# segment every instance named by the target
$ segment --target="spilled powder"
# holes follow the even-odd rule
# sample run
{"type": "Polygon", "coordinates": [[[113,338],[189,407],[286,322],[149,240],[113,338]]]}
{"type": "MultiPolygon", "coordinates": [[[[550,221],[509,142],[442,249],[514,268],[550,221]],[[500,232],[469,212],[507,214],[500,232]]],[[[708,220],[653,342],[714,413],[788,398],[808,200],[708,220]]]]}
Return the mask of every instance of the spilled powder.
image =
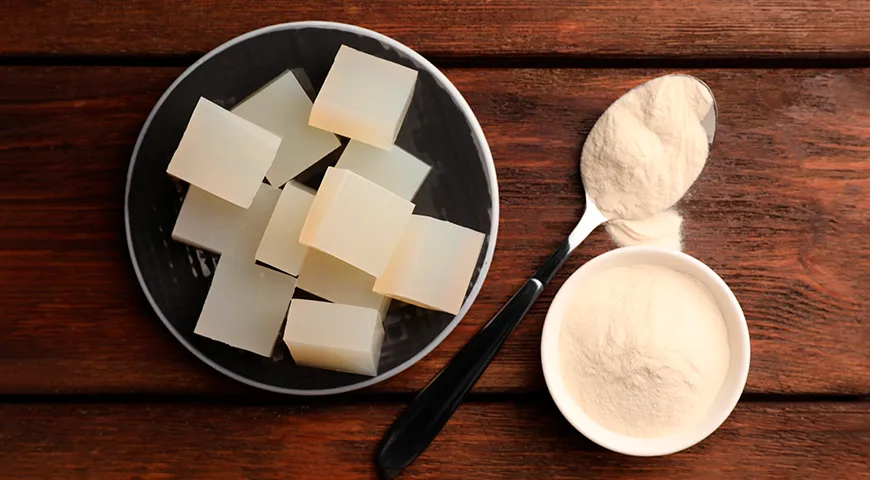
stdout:
{"type": "Polygon", "coordinates": [[[612,220],[606,224],[606,230],[617,245],[622,246],[647,245],[660,247],[680,251],[682,246],[681,226],[684,220],[676,210],[671,209],[641,220],[612,220]]]}

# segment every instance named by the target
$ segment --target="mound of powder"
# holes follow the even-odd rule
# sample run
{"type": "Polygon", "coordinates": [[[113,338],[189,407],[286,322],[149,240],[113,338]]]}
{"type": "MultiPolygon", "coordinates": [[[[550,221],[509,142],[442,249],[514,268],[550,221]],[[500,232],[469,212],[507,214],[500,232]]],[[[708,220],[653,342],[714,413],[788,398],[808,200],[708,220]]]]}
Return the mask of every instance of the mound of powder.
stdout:
{"type": "Polygon", "coordinates": [[[730,360],[726,325],[717,304],[708,289],[694,278],[665,267],[649,265],[637,265],[606,270],[578,290],[566,312],[559,334],[559,355],[561,372],[567,389],[574,400],[593,420],[611,431],[635,437],[658,438],[684,431],[697,423],[711,406],[724,382],[730,360]]]}
{"type": "Polygon", "coordinates": [[[620,245],[664,243],[679,248],[679,221],[674,221],[673,216],[652,219],[647,225],[634,226],[632,221],[652,218],[672,207],[687,191],[697,178],[705,164],[709,148],[707,134],[701,123],[713,105],[713,99],[707,87],[692,77],[683,75],[668,75],[650,81],[634,89],[619,99],[601,116],[584,144],[582,156],[581,171],[584,186],[602,212],[610,218],[623,220],[622,225],[611,229],[611,234],[620,245]],[[651,239],[635,235],[630,237],[613,235],[625,227],[637,234],[649,229],[652,224],[659,235],[669,228],[668,238],[663,240],[661,236],[651,239]]]}
{"type": "Polygon", "coordinates": [[[653,216],[640,220],[612,220],[607,223],[605,228],[615,242],[620,246],[644,245],[661,247],[679,251],[682,245],[681,227],[683,220],[679,213],[672,208],[653,216]]]}

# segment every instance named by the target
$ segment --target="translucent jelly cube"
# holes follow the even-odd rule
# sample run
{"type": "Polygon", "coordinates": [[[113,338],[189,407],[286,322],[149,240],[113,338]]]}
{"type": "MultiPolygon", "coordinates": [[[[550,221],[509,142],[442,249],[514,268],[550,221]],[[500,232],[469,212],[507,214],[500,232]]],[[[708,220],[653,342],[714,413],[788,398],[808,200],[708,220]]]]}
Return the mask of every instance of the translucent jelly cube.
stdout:
{"type": "Polygon", "coordinates": [[[245,209],[222,199],[191,185],[184,200],[172,232],[172,239],[208,251],[249,261],[253,263],[257,249],[279,197],[281,191],[267,184],[261,184],[249,208],[245,209]]]}
{"type": "Polygon", "coordinates": [[[412,215],[386,269],[377,279],[373,288],[375,292],[420,306],[455,314],[459,311],[477,262],[485,236],[479,232],[444,221],[424,216],[412,215]]]}
{"type": "Polygon", "coordinates": [[[200,98],[167,169],[170,175],[244,208],[249,207],[275,157],[281,142],[278,136],[226,110],[204,98],[200,98]]]}
{"type": "Polygon", "coordinates": [[[384,333],[379,312],[375,309],[317,301],[295,299],[291,302],[284,333],[284,340],[295,362],[300,365],[372,376],[376,375],[384,333]]]}
{"type": "Polygon", "coordinates": [[[256,260],[295,276],[299,274],[303,262],[309,249],[299,243],[299,236],[310,207],[314,199],[314,194],[304,187],[293,182],[288,182],[282,190],[263,234],[256,253],[256,260]]]}
{"type": "Polygon", "coordinates": [[[305,258],[297,280],[297,288],[308,292],[335,303],[359,306],[376,309],[384,315],[391,299],[371,291],[376,278],[359,269],[325,253],[311,249],[305,258]]]}
{"type": "Polygon", "coordinates": [[[295,287],[295,278],[244,260],[221,256],[203,308],[194,331],[197,334],[266,357],[270,357],[276,341],[295,287]]]}
{"type": "Polygon", "coordinates": [[[399,147],[395,146],[387,150],[374,147],[352,139],[344,150],[336,166],[352,171],[360,175],[408,200],[412,200],[414,196],[430,171],[431,167],[425,163],[399,147]]]}
{"type": "Polygon", "coordinates": [[[234,108],[231,112],[281,137],[282,141],[271,167],[266,173],[266,177],[270,184],[277,187],[281,186],[340,146],[338,138],[331,133],[309,126],[308,121],[313,103],[294,74],[288,71],[273,80],[234,108]]]}
{"type": "Polygon", "coordinates": [[[414,208],[412,203],[360,176],[347,170],[329,167],[313,202],[299,238],[300,243],[331,255],[373,276],[379,276],[385,268],[414,208]]]}
{"type": "Polygon", "coordinates": [[[338,52],[321,90],[315,100],[309,120],[309,125],[388,150],[394,143],[412,99],[417,76],[417,71],[398,64],[353,49],[343,45],[338,52]]]}

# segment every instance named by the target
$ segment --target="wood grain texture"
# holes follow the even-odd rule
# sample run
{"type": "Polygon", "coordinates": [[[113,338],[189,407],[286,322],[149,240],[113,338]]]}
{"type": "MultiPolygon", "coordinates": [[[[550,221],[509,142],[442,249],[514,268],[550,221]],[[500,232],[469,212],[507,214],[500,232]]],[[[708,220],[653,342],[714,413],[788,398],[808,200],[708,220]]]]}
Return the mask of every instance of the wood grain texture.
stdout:
{"type": "MultiPolygon", "coordinates": [[[[870,394],[870,270],[870,131],[870,70],[732,70],[691,71],[709,83],[717,96],[721,117],[712,157],[690,196],[679,205],[685,216],[687,251],[714,267],[733,288],[746,313],[753,341],[748,393],[870,394]]],[[[0,344],[0,393],[203,393],[247,391],[200,364],[165,332],[141,297],[127,257],[122,228],[122,197],[127,163],[137,132],[153,104],[180,68],[127,67],[0,67],[0,310],[4,318],[0,344]]],[[[566,235],[583,211],[576,163],[584,136],[606,106],[634,84],[664,72],[655,70],[456,70],[446,71],[477,113],[496,159],[501,197],[499,241],[488,280],[467,318],[441,346],[412,369],[375,388],[382,391],[419,390],[497,309],[566,235]]],[[[476,391],[526,391],[543,389],[538,346],[546,307],[569,272],[612,246],[603,231],[598,231],[576,252],[481,379],[476,391]]]]}
{"type": "MultiPolygon", "coordinates": [[[[319,478],[342,479],[375,478],[371,461],[376,444],[400,407],[392,404],[247,407],[188,405],[81,405],[0,405],[0,447],[4,454],[2,477],[11,479],[52,478],[80,479],[103,478],[184,479],[191,478],[319,478]]],[[[634,458],[608,452],[586,440],[565,421],[549,400],[533,403],[471,403],[463,405],[433,444],[400,478],[463,479],[594,478],[700,479],[791,478],[811,479],[836,478],[855,480],[870,478],[870,408],[865,404],[741,404],[717,432],[700,444],[670,457],[634,458]]]]}
{"type": "Polygon", "coordinates": [[[32,1],[0,0],[0,55],[151,55],[204,53],[238,34],[271,24],[305,20],[327,20],[350,23],[380,31],[430,56],[470,56],[474,55],[624,57],[780,58],[784,57],[825,58],[866,57],[870,46],[870,3],[841,0],[690,1],[622,0],[609,1],[477,0],[427,1],[372,0],[300,2],[259,2],[248,0],[153,1],[147,0],[96,3],[88,0],[54,0],[32,1]]]}

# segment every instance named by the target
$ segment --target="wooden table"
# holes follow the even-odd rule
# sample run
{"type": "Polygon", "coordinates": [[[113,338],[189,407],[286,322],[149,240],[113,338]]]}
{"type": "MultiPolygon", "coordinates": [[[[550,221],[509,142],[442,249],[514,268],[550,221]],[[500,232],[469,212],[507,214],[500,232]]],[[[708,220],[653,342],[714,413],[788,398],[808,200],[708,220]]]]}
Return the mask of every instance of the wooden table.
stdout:
{"type": "Polygon", "coordinates": [[[0,478],[371,478],[374,446],[396,414],[498,308],[565,236],[582,213],[576,164],[584,136],[607,105],[636,83],[667,72],[688,72],[705,80],[715,92],[721,114],[716,144],[702,177],[679,207],[685,216],[686,251],[711,265],[733,288],[745,310],[752,339],[752,362],[746,392],[733,414],[712,437],[685,452],[662,458],[629,458],[600,449],[572,430],[547,396],[539,363],[539,338],[546,308],[568,273],[612,246],[603,230],[594,233],[547,290],[431,448],[405,474],[405,478],[845,478],[870,478],[870,87],[870,4],[844,0],[673,1],[641,0],[579,1],[333,1],[139,0],[123,2],[0,0],[0,429],[0,478]],[[326,399],[276,397],[245,388],[208,369],[176,343],[150,311],[135,281],[122,235],[122,195],[131,147],[151,107],[174,78],[204,52],[247,30],[273,23],[322,18],[375,28],[413,47],[442,67],[476,112],[492,148],[498,173],[502,215],[496,254],[482,294],[460,326],[432,354],[398,377],[362,392],[326,399]]]}

